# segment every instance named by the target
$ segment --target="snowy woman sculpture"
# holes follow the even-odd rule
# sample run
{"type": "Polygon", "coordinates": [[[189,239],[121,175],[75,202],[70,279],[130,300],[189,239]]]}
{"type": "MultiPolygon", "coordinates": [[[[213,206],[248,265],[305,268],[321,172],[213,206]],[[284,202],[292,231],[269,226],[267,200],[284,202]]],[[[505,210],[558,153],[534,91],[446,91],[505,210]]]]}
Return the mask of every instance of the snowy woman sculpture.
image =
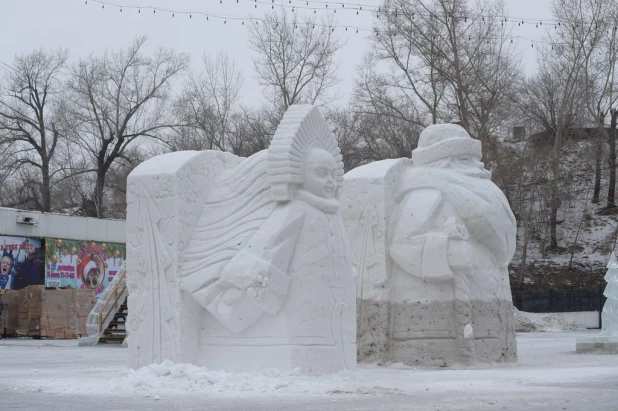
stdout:
{"type": "Polygon", "coordinates": [[[355,282],[344,228],[338,213],[337,191],[343,176],[342,158],[333,135],[318,109],[312,106],[299,105],[290,107],[280,124],[269,148],[246,159],[238,159],[232,166],[206,181],[207,188],[201,213],[194,225],[188,246],[179,253],[180,264],[175,281],[168,281],[168,287],[181,288],[178,317],[181,337],[172,341],[178,360],[210,368],[243,371],[271,368],[286,370],[297,368],[309,373],[322,373],[354,368],[356,363],[355,282]],[[181,341],[186,339],[198,341],[194,343],[181,341]]]}

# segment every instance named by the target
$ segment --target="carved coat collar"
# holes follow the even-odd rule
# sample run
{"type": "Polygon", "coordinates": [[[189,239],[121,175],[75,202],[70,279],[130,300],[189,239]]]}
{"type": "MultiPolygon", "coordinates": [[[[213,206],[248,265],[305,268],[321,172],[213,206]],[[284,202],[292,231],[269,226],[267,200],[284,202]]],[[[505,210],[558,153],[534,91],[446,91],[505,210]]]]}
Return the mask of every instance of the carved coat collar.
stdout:
{"type": "Polygon", "coordinates": [[[335,198],[325,198],[319,197],[307,191],[300,189],[296,190],[296,199],[304,202],[322,211],[323,212],[331,214],[336,213],[339,208],[339,201],[335,198]]]}

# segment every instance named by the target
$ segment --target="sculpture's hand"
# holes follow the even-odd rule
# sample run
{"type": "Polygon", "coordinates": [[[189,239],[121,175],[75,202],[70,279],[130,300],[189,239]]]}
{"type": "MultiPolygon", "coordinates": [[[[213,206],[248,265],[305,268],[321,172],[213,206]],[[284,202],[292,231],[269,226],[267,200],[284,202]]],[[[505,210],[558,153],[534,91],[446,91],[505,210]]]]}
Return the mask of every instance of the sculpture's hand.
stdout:
{"type": "Polygon", "coordinates": [[[225,267],[222,271],[220,276],[219,283],[222,287],[229,288],[235,288],[243,290],[247,290],[248,288],[256,286],[258,282],[253,266],[242,261],[232,259],[225,267]]]}
{"type": "Polygon", "coordinates": [[[269,283],[269,279],[266,275],[266,272],[262,269],[256,277],[256,282],[254,285],[247,288],[247,296],[254,298],[260,298],[264,292],[269,283]]]}
{"type": "Polygon", "coordinates": [[[470,237],[467,229],[461,221],[455,217],[451,217],[446,220],[447,235],[448,234],[450,238],[462,240],[466,240],[470,237]]]}
{"type": "Polygon", "coordinates": [[[477,271],[477,262],[475,250],[467,241],[459,239],[452,239],[449,241],[448,252],[448,263],[452,270],[466,275],[470,275],[477,271]]]}
{"type": "Polygon", "coordinates": [[[220,285],[227,288],[234,288],[246,290],[248,296],[256,298],[260,297],[264,290],[268,287],[270,280],[268,272],[269,264],[263,261],[255,260],[250,263],[244,263],[241,261],[236,261],[232,260],[223,270],[219,282],[220,285]]]}

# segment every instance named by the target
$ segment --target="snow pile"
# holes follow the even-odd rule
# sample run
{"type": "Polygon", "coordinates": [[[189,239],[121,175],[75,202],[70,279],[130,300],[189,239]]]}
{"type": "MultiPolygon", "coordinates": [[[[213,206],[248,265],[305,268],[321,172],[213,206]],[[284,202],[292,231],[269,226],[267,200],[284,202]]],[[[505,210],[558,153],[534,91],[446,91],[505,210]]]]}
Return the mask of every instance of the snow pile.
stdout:
{"type": "Polygon", "coordinates": [[[514,307],[515,325],[517,332],[548,332],[585,330],[585,328],[578,324],[566,320],[557,313],[532,313],[520,311],[514,307]]]}
{"type": "Polygon", "coordinates": [[[254,373],[236,373],[211,370],[189,364],[175,364],[168,360],[160,364],[154,364],[136,370],[130,369],[121,376],[112,379],[108,386],[110,390],[121,393],[140,393],[146,396],[164,393],[195,392],[204,393],[230,392],[237,393],[249,392],[254,393],[285,392],[292,393],[398,395],[400,391],[396,388],[384,387],[354,383],[350,384],[353,379],[354,373],[346,372],[323,376],[302,376],[297,368],[287,373],[272,369],[254,373]]]}
{"type": "Polygon", "coordinates": [[[254,375],[247,373],[231,373],[223,371],[215,371],[189,364],[175,364],[167,360],[160,364],[155,364],[135,370],[130,369],[121,377],[112,380],[111,388],[118,391],[132,392],[137,391],[154,392],[177,391],[210,391],[214,392],[233,391],[259,391],[264,392],[276,390],[286,387],[292,382],[286,381],[286,377],[290,377],[293,372],[288,374],[282,378],[282,374],[276,370],[268,370],[254,375]]]}

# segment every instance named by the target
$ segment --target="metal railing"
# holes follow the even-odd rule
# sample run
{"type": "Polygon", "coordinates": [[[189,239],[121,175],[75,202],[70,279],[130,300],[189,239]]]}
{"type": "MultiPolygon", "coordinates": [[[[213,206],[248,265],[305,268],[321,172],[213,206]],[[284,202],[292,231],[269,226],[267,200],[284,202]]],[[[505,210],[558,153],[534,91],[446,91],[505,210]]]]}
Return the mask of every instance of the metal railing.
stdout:
{"type": "Polygon", "coordinates": [[[125,282],[126,270],[122,270],[117,274],[116,283],[111,291],[109,292],[101,310],[98,314],[98,330],[101,334],[107,325],[109,316],[116,312],[120,306],[119,301],[123,301],[127,293],[126,280],[125,282]]]}

